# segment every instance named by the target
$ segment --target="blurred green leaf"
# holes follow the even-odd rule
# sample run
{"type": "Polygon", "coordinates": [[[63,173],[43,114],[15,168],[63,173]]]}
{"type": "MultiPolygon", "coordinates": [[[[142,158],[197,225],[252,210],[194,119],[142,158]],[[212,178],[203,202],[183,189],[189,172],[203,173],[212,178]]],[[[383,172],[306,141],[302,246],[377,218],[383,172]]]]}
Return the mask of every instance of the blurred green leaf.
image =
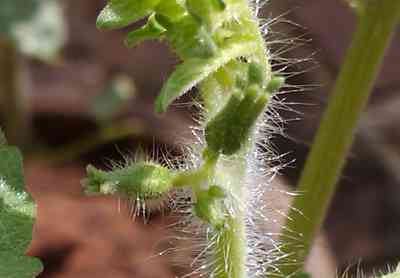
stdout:
{"type": "Polygon", "coordinates": [[[34,15],[38,8],[40,0],[0,0],[0,34],[5,35],[11,35],[12,31],[14,25],[23,21],[29,21],[34,15]]]}
{"type": "Polygon", "coordinates": [[[32,230],[35,214],[35,206],[28,194],[23,190],[23,177],[22,156],[18,149],[14,147],[4,145],[0,147],[0,277],[15,278],[28,278],[35,277],[42,269],[42,264],[37,258],[29,257],[25,255],[28,246],[31,240],[32,234],[32,230]]]}
{"type": "Polygon", "coordinates": [[[130,101],[135,97],[136,91],[135,85],[133,81],[130,77],[123,75],[119,75],[114,78],[106,88],[104,91],[94,97],[90,110],[92,114],[98,122],[104,122],[110,120],[126,109],[130,101]]]}

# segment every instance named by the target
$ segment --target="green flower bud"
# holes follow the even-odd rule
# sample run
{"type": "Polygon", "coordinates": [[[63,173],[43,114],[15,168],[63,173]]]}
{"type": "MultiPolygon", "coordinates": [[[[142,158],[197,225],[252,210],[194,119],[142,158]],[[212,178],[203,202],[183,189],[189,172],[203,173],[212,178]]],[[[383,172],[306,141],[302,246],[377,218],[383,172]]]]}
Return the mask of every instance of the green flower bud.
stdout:
{"type": "Polygon", "coordinates": [[[252,63],[249,64],[248,71],[248,80],[249,84],[257,84],[261,86],[262,86],[265,81],[265,78],[266,74],[260,64],[252,62],[252,63]]]}
{"type": "Polygon", "coordinates": [[[222,200],[226,195],[223,189],[219,186],[213,185],[208,188],[207,190],[203,190],[196,192],[196,202],[194,206],[194,211],[195,215],[210,224],[216,228],[222,227],[224,220],[224,208],[222,200]]]}
{"type": "Polygon", "coordinates": [[[271,93],[274,92],[278,91],[284,84],[285,82],[285,78],[281,76],[273,75],[270,81],[267,86],[267,88],[266,90],[271,93]]]}
{"type": "Polygon", "coordinates": [[[109,172],[96,169],[96,168],[90,165],[87,168],[87,178],[82,181],[82,184],[86,192],[90,193],[111,194],[117,193],[128,198],[134,198],[139,197],[145,199],[157,199],[171,189],[172,185],[173,173],[168,169],[160,165],[150,162],[139,162],[119,169],[114,170],[109,172]]]}
{"type": "Polygon", "coordinates": [[[191,15],[197,19],[200,23],[204,23],[208,26],[212,26],[214,20],[218,17],[218,13],[222,12],[225,8],[226,6],[223,0],[187,0],[186,5],[187,9],[191,15]]]}
{"type": "Polygon", "coordinates": [[[251,129],[259,116],[263,110],[268,98],[267,94],[257,85],[253,85],[248,88],[243,96],[238,92],[234,92],[223,109],[209,122],[205,130],[205,136],[209,149],[217,153],[221,153],[227,155],[232,155],[239,151],[243,145],[247,143],[251,129]]]}
{"type": "Polygon", "coordinates": [[[102,193],[101,189],[101,185],[106,182],[107,176],[107,172],[100,170],[96,169],[93,165],[89,165],[86,167],[87,177],[81,180],[81,184],[84,189],[85,192],[89,194],[96,193],[102,193]]]}

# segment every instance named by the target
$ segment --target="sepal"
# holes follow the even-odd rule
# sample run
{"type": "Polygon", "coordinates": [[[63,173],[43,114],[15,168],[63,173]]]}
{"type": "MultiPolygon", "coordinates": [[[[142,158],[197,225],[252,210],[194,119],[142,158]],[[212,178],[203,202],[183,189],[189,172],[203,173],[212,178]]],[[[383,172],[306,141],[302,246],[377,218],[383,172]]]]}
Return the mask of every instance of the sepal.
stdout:
{"type": "Polygon", "coordinates": [[[142,1],[134,0],[110,0],[106,6],[101,12],[97,19],[96,24],[98,28],[116,28],[125,27],[134,22],[149,15],[154,11],[155,7],[159,4],[160,0],[140,0],[142,1]]]}

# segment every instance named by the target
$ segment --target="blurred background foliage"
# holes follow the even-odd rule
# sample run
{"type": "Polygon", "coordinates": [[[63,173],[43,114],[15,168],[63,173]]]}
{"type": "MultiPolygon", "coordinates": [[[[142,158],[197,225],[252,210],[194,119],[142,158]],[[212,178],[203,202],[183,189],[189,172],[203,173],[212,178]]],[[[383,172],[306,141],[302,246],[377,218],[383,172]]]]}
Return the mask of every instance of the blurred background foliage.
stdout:
{"type": "MultiPolygon", "coordinates": [[[[41,257],[45,264],[45,271],[40,277],[173,277],[184,270],[176,262],[184,259],[184,255],[171,261],[158,256],[147,259],[155,252],[152,243],[166,236],[164,227],[172,221],[155,213],[149,227],[126,220],[127,215],[116,212],[117,200],[104,198],[86,198],[81,193],[79,181],[84,175],[85,165],[89,163],[105,169],[111,160],[123,161],[140,149],[157,158],[180,155],[179,145],[183,140],[194,141],[189,126],[195,123],[188,114],[198,112],[196,106],[190,104],[196,93],[180,99],[164,117],[153,114],[153,100],[177,60],[163,43],[147,41],[133,49],[126,49],[123,44],[124,31],[99,32],[95,27],[96,16],[106,1],[98,0],[0,0],[0,122],[11,142],[19,145],[24,150],[26,183],[39,205],[39,215],[30,252],[41,257]]],[[[359,126],[355,143],[324,227],[324,249],[331,254],[340,271],[347,271],[350,276],[360,267],[365,271],[385,270],[400,259],[400,129],[400,98],[398,92],[400,88],[400,33],[397,32],[386,57],[384,66],[367,110],[359,126]]],[[[279,153],[286,154],[283,161],[290,164],[278,178],[283,187],[289,188],[296,183],[320,116],[354,29],[355,17],[346,0],[282,0],[269,2],[260,13],[271,28],[268,37],[276,68],[285,69],[292,92],[282,93],[276,99],[288,103],[279,111],[285,121],[283,134],[275,135],[272,144],[279,153]]]]}
{"type": "Polygon", "coordinates": [[[21,53],[47,61],[55,59],[59,51],[65,43],[66,35],[66,28],[61,5],[59,0],[29,0],[25,1],[15,0],[3,0],[0,4],[0,33],[4,39],[12,40],[21,53]]]}

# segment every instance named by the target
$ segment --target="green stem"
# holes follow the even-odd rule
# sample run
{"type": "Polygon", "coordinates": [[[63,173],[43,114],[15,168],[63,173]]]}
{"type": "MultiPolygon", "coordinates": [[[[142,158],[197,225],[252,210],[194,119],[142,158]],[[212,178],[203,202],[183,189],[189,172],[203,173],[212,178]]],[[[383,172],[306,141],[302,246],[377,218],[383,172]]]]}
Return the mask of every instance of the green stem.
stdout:
{"type": "Polygon", "coordinates": [[[219,237],[215,249],[215,253],[217,266],[214,270],[216,275],[210,277],[221,278],[239,277],[243,278],[248,276],[245,269],[246,259],[246,234],[242,216],[238,214],[226,220],[225,227],[220,231],[219,237]]]}
{"type": "Polygon", "coordinates": [[[229,193],[225,201],[230,211],[223,227],[217,231],[218,235],[218,239],[216,243],[214,253],[216,265],[215,270],[215,278],[244,278],[249,276],[245,269],[247,258],[246,248],[248,240],[244,223],[244,209],[243,204],[246,204],[246,194],[244,188],[244,180],[247,166],[247,162],[245,158],[245,154],[247,150],[243,150],[233,160],[229,161],[220,158],[217,164],[214,178],[218,184],[222,186],[229,193]]]}
{"type": "MultiPolygon", "coordinates": [[[[240,196],[244,198],[242,186],[246,169],[245,152],[243,149],[237,156],[238,159],[233,159],[230,164],[223,156],[218,157],[213,175],[210,182],[214,183],[225,189],[228,193],[225,199],[225,204],[231,207],[231,213],[226,217],[224,225],[222,228],[214,230],[216,240],[213,246],[212,254],[213,258],[211,258],[214,263],[211,277],[220,278],[247,278],[245,269],[246,257],[245,249],[247,241],[246,237],[243,217],[243,213],[238,202],[243,200],[235,200],[233,196],[240,196]]],[[[200,90],[207,113],[207,120],[209,120],[224,104],[229,93],[227,95],[217,89],[219,85],[214,77],[210,77],[201,83],[200,90]]]]}
{"type": "Polygon", "coordinates": [[[312,148],[300,179],[298,189],[302,194],[294,199],[285,228],[281,237],[283,250],[288,256],[279,262],[280,274],[286,277],[302,269],[305,260],[310,250],[315,235],[321,226],[351,145],[353,141],[354,133],[357,123],[367,102],[392,33],[399,19],[400,11],[400,0],[371,0],[366,2],[358,12],[359,18],[358,24],[352,44],[347,53],[346,59],[336,84],[329,100],[329,105],[323,117],[312,148]]]}

